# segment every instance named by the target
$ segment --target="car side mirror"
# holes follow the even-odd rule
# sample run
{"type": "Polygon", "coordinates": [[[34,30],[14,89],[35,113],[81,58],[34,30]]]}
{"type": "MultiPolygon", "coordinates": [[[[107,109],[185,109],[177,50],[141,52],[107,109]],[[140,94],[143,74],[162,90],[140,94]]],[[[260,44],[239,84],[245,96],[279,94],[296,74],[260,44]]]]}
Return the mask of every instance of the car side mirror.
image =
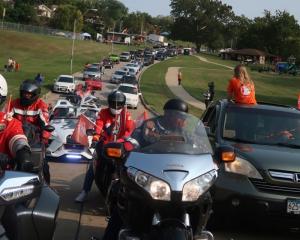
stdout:
{"type": "Polygon", "coordinates": [[[220,146],[215,149],[215,156],[217,161],[221,163],[224,162],[231,162],[235,161],[236,157],[235,151],[233,146],[227,145],[222,145],[224,146],[220,146]]]}

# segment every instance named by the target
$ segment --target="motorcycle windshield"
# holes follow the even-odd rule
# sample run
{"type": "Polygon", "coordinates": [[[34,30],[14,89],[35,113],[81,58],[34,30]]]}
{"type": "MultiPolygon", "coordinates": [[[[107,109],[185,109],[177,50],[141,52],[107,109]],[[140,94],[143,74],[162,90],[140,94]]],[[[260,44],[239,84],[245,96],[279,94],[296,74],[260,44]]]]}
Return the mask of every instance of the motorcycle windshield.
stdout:
{"type": "Polygon", "coordinates": [[[163,116],[159,116],[145,121],[142,126],[135,130],[131,137],[135,138],[139,143],[139,147],[134,151],[146,153],[160,154],[164,153],[168,154],[172,153],[181,154],[190,154],[195,155],[212,153],[212,149],[203,124],[201,120],[192,115],[183,112],[167,110],[163,116]]]}

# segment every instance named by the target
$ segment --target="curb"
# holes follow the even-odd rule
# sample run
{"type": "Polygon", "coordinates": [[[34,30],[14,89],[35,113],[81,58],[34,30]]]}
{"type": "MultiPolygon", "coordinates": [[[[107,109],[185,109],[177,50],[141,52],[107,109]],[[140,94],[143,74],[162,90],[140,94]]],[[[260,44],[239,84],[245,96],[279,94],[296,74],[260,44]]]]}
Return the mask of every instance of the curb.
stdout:
{"type": "MultiPolygon", "coordinates": [[[[146,110],[150,111],[153,115],[157,116],[161,115],[153,109],[153,108],[148,105],[143,97],[142,93],[140,96],[141,102],[146,110]]],[[[140,90],[140,85],[141,77],[146,70],[147,70],[156,64],[160,63],[161,62],[157,62],[148,67],[143,69],[140,74],[138,78],[138,87],[140,90]]]]}

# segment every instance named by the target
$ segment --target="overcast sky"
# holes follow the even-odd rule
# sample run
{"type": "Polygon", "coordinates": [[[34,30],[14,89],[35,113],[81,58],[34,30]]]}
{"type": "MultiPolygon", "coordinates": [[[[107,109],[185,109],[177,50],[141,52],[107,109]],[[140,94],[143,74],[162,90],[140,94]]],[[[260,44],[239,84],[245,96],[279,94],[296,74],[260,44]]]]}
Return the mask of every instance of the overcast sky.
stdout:
{"type": "MultiPolygon", "coordinates": [[[[234,11],[236,15],[240,15],[244,14],[247,17],[251,19],[258,16],[263,16],[264,9],[270,10],[273,14],[276,10],[285,10],[291,14],[293,14],[300,24],[300,0],[222,0],[222,2],[232,6],[234,11]]],[[[129,9],[130,12],[140,11],[142,12],[146,12],[153,16],[162,15],[169,15],[171,10],[169,6],[170,2],[169,0],[118,0],[125,4],[129,9]]]]}

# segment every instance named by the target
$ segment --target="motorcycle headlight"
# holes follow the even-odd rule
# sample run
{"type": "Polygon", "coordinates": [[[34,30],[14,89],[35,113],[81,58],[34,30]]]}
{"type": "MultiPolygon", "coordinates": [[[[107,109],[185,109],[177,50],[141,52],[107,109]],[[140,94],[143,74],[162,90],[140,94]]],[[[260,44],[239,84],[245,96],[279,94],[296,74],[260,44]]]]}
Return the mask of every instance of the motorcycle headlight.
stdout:
{"type": "Polygon", "coordinates": [[[186,202],[190,202],[195,201],[204,193],[211,187],[217,177],[217,170],[213,170],[196,178],[186,183],[183,188],[182,197],[182,201],[186,202]]]}
{"type": "Polygon", "coordinates": [[[242,158],[237,156],[235,160],[236,161],[225,163],[225,171],[239,174],[244,175],[250,178],[261,179],[263,179],[259,172],[257,170],[251,163],[246,160],[242,158]]]}
{"type": "Polygon", "coordinates": [[[127,172],[129,177],[134,181],[141,187],[147,191],[151,196],[153,199],[157,200],[170,201],[171,197],[171,190],[169,185],[165,182],[148,174],[133,168],[128,168],[127,172]]]}
{"type": "Polygon", "coordinates": [[[15,188],[8,188],[4,189],[0,194],[0,197],[6,201],[11,201],[30,195],[32,192],[33,194],[34,186],[32,185],[26,185],[28,186],[24,186],[15,188]]]}

